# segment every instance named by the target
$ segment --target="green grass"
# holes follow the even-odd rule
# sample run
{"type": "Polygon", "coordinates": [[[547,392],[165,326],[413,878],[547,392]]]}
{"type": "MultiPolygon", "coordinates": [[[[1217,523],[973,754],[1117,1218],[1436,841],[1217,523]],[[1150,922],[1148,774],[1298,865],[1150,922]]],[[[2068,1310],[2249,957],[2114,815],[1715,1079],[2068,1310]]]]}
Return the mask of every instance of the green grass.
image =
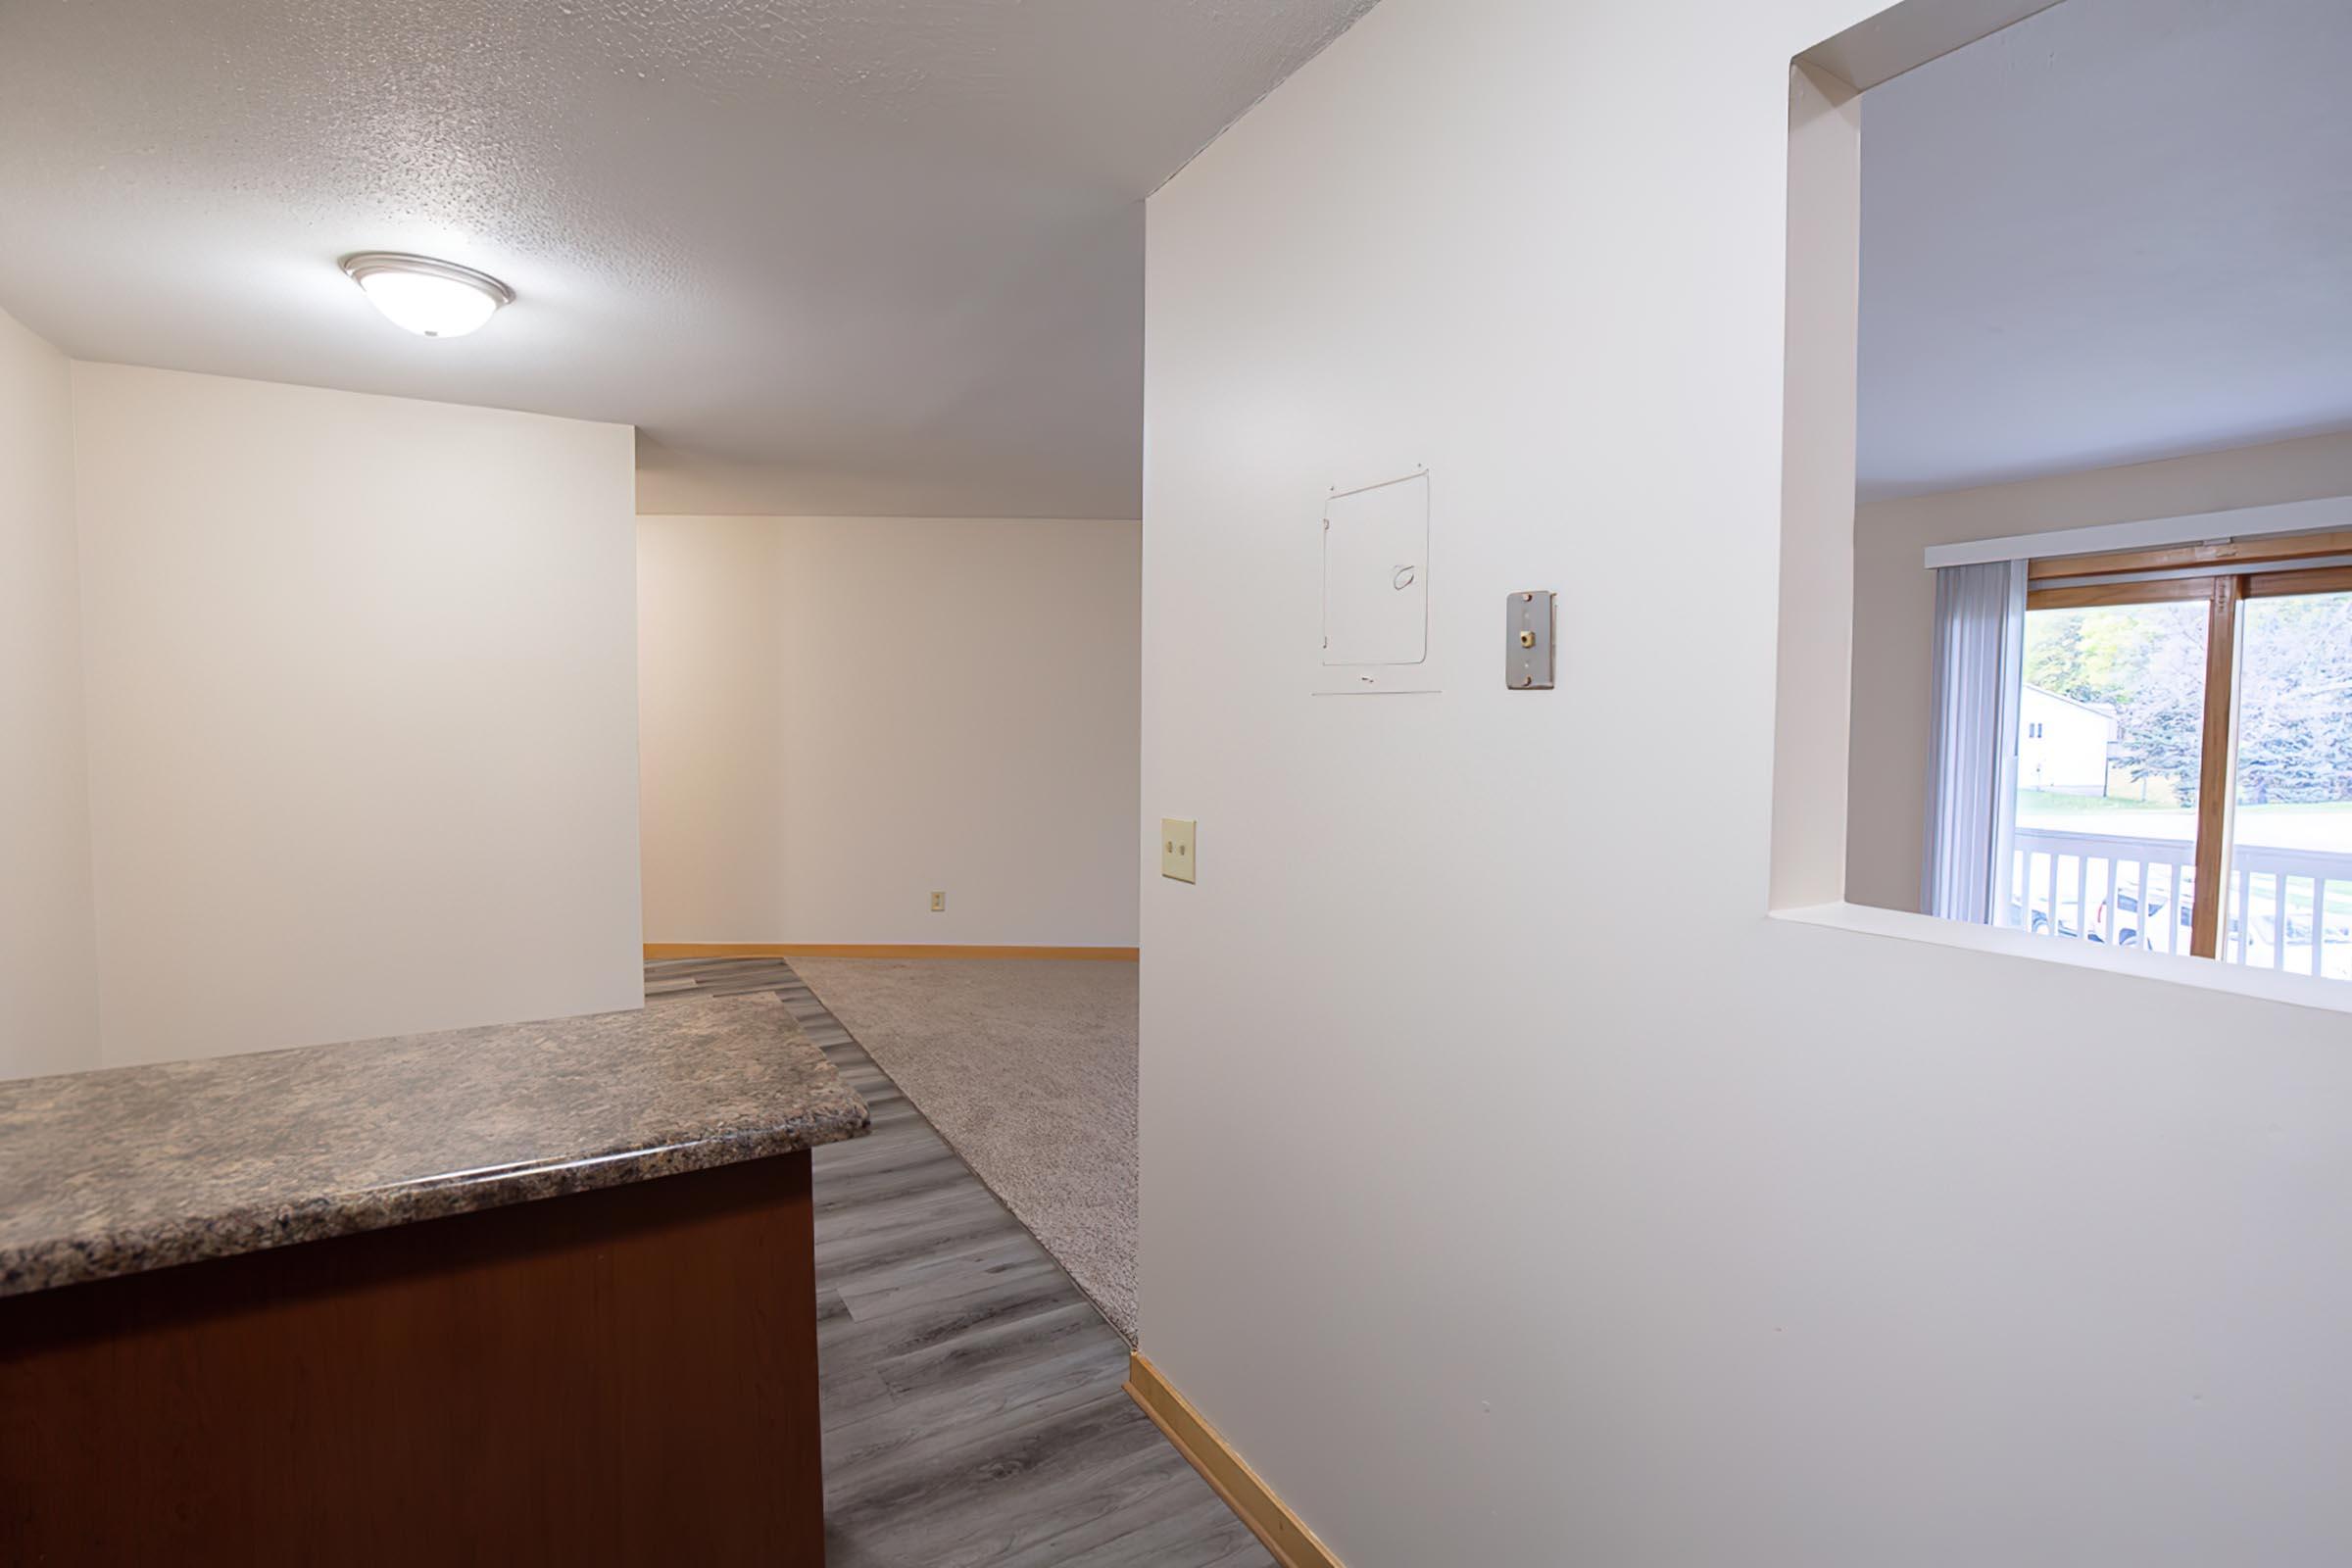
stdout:
{"type": "Polygon", "coordinates": [[[2018,803],[2021,809],[2060,813],[2135,811],[2139,810],[2180,811],[2186,808],[2176,804],[2032,790],[2019,790],[2018,803]]]}

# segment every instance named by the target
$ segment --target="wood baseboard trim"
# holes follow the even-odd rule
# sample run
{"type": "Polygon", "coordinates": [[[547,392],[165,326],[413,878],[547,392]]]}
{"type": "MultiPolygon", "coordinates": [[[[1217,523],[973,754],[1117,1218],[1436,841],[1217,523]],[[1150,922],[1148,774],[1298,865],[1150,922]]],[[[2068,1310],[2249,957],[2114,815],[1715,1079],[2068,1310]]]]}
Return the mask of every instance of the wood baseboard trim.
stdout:
{"type": "Polygon", "coordinates": [[[1141,1352],[1133,1352],[1125,1391],[1261,1542],[1282,1568],[1343,1568],[1339,1560],[1275,1494],[1141,1352]]]}
{"type": "Polygon", "coordinates": [[[1138,961],[1139,950],[1133,947],[1068,947],[952,945],[714,943],[644,943],[647,961],[706,957],[976,958],[1138,961]]]}

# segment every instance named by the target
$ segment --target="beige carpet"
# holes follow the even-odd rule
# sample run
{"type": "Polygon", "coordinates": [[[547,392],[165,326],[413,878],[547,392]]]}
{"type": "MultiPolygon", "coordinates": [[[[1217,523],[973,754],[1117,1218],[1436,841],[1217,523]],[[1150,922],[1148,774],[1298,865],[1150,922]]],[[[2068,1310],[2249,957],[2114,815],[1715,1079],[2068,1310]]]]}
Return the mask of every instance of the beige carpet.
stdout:
{"type": "Polygon", "coordinates": [[[853,959],[794,957],[790,964],[989,1187],[1001,1198],[1132,1344],[1137,1337],[1137,965],[1131,962],[1077,960],[853,959]]]}

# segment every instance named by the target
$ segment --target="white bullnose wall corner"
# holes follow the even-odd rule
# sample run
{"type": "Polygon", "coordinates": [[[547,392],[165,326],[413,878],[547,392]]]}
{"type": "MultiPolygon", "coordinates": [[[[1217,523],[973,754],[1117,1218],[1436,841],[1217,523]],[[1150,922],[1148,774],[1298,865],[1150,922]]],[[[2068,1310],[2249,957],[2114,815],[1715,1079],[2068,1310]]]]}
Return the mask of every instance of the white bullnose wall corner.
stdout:
{"type": "Polygon", "coordinates": [[[627,426],[119,366],[76,364],[73,371],[104,1059],[109,1065],[636,1006],[642,1003],[638,848],[633,432],[627,426]]]}
{"type": "Polygon", "coordinates": [[[2352,1060],[2341,1014],[2107,969],[1769,917],[1779,637],[1783,424],[1790,58],[1872,13],[1868,0],[1387,0],[1155,194],[1149,209],[1143,770],[1145,811],[1197,817],[1212,853],[1197,887],[1146,879],[1142,904],[1142,1283],[1152,1359],[1349,1568],[1593,1563],[1884,1564],[2316,1562],[2352,1556],[2352,1363],[2340,1351],[2352,1273],[2338,1241],[2352,1187],[2352,1060]],[[1434,473],[1432,632],[1465,673],[1438,697],[1314,699],[1318,512],[1333,483],[1424,463],[1434,473]],[[1557,692],[1504,691],[1494,619],[1505,591],[1562,589],[1557,692]],[[1592,571],[1627,542],[1672,568],[1656,586],[1592,571]]]}
{"type": "Polygon", "coordinates": [[[1851,616],[1838,612],[1852,600],[1860,241],[1860,96],[1849,84],[1818,68],[1801,64],[1790,72],[1785,458],[1783,466],[1771,902],[1777,909],[1838,901],[1843,890],[1850,717],[1845,697],[1852,657],[1851,616]]]}
{"type": "Polygon", "coordinates": [[[71,371],[65,356],[4,314],[0,314],[0,1078],[98,1066],[100,1051],[77,554],[74,508],[71,371]]]}
{"type": "Polygon", "coordinates": [[[1131,521],[659,515],[639,520],[646,936],[655,941],[1133,947],[1136,933],[1139,525],[1131,521]],[[946,911],[929,911],[931,891],[948,893],[946,911]]]}

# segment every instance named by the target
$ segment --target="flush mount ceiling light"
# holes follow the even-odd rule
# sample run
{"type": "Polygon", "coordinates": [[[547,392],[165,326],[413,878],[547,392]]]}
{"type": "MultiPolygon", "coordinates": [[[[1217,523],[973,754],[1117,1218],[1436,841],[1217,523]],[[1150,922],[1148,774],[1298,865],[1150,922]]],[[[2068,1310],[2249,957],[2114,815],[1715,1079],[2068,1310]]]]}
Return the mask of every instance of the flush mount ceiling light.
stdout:
{"type": "Polygon", "coordinates": [[[384,316],[403,328],[428,337],[448,338],[466,335],[481,327],[500,307],[514,302],[514,290],[496,278],[467,267],[405,253],[368,252],[346,256],[339,265],[384,316]]]}

